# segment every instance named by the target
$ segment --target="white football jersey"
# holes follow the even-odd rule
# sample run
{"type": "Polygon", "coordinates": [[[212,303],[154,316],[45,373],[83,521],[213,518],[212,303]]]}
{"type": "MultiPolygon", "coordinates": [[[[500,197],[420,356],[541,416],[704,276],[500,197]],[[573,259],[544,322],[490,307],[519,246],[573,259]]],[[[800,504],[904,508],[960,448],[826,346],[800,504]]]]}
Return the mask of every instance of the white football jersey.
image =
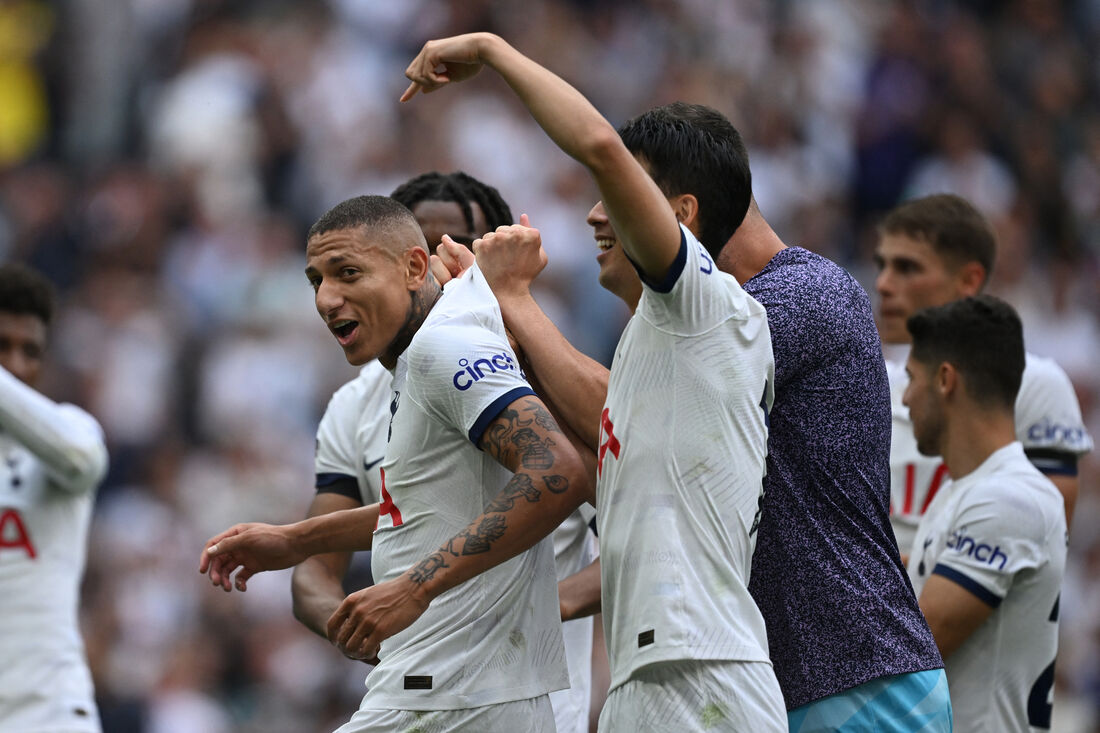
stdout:
{"type": "Polygon", "coordinates": [[[767,415],[773,400],[774,365],[766,311],[728,275],[719,271],[701,244],[683,227],[681,250],[664,284],[648,285],[616,349],[600,428],[597,492],[605,632],[610,660],[612,689],[626,682],[634,670],[657,661],[683,660],[769,661],[764,621],[747,588],[765,471],[767,415]]]}
{"type": "MultiPolygon", "coordinates": [[[[1058,454],[1079,456],[1092,450],[1093,442],[1084,425],[1074,389],[1065,372],[1054,361],[1028,353],[1015,408],[1016,434],[1033,463],[1045,472],[1058,473],[1065,462],[1058,454]]],[[[908,382],[903,361],[887,361],[887,370],[891,389],[892,411],[891,478],[891,519],[901,554],[910,552],[918,523],[937,493],[949,479],[941,457],[922,456],[918,451],[908,410],[902,403],[902,397],[908,382]]]]}
{"type": "Polygon", "coordinates": [[[74,405],[53,403],[0,368],[0,601],[0,730],[24,733],[97,732],[100,728],[92,683],[78,626],[79,590],[85,567],[87,537],[94,503],[94,493],[106,470],[106,451],[100,426],[90,415],[74,405]]]}
{"type": "Polygon", "coordinates": [[[375,359],[362,368],[358,376],[344,385],[333,394],[318,428],[315,458],[316,483],[318,491],[332,491],[358,499],[364,506],[380,501],[380,465],[385,454],[390,418],[392,374],[375,359]]]}
{"type": "Polygon", "coordinates": [[[957,583],[994,608],[990,617],[945,661],[956,730],[999,732],[1049,730],[1058,626],[1058,604],[1066,557],[1067,537],[1063,499],[1056,487],[1029,462],[1019,441],[992,453],[975,471],[941,488],[920,523],[907,570],[918,598],[930,574],[938,574],[957,583]]]}
{"type": "MultiPolygon", "coordinates": [[[[399,361],[393,385],[397,407],[391,425],[391,437],[382,466],[382,509],[373,542],[372,571],[377,583],[396,578],[424,560],[471,523],[512,478],[510,472],[476,446],[484,430],[512,401],[533,394],[508,343],[496,299],[476,266],[449,284],[399,361]]],[[[368,691],[360,709],[435,710],[469,708],[539,696],[568,686],[560,624],[552,541],[548,536],[529,550],[438,596],[416,623],[382,643],[380,662],[367,678],[368,691]]]]}

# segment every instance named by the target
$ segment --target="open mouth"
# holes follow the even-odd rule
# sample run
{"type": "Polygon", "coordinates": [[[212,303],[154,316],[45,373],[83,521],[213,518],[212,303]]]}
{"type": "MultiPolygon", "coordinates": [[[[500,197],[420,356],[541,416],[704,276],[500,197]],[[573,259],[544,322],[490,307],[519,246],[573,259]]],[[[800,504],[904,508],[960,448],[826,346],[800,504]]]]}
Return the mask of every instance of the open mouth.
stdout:
{"type": "Polygon", "coordinates": [[[605,252],[611,250],[615,243],[616,239],[602,238],[597,238],[596,241],[597,246],[601,252],[605,252]]]}
{"type": "Polygon", "coordinates": [[[334,334],[341,345],[346,345],[351,339],[358,326],[358,322],[353,320],[339,320],[330,324],[330,329],[334,334]]]}

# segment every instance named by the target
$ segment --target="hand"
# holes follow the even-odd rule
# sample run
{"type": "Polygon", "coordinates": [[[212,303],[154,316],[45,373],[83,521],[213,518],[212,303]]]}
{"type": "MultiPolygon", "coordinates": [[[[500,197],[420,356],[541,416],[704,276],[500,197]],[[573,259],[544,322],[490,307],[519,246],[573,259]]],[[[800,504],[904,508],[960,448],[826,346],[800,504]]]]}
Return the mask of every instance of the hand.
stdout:
{"type": "Polygon", "coordinates": [[[295,546],[289,525],[271,525],[259,523],[247,523],[236,525],[208,540],[200,558],[199,573],[208,573],[212,584],[221,587],[228,593],[232,590],[230,576],[239,567],[235,580],[236,589],[246,592],[246,581],[257,572],[290,568],[308,557],[295,546]]]}
{"type": "Polygon", "coordinates": [[[377,656],[381,644],[384,640],[405,629],[418,619],[428,607],[429,602],[418,585],[404,575],[396,579],[363,589],[347,596],[328,622],[327,631],[329,640],[340,649],[342,653],[354,659],[369,660],[377,656]]]}
{"type": "Polygon", "coordinates": [[[481,70],[483,63],[480,55],[482,43],[491,36],[486,33],[472,33],[438,40],[428,41],[406,70],[405,75],[412,82],[400,98],[401,103],[412,99],[418,90],[424,93],[432,92],[448,83],[457,83],[473,77],[481,70]]]}
{"type": "Polygon", "coordinates": [[[530,294],[530,284],[547,265],[548,258],[541,245],[541,236],[537,229],[530,227],[529,216],[522,214],[518,225],[503,226],[475,241],[472,246],[478,265],[498,300],[514,297],[524,297],[530,294]]]}
{"type": "Polygon", "coordinates": [[[459,278],[474,262],[474,256],[468,247],[453,241],[448,235],[444,235],[442,240],[436,250],[436,254],[431,255],[430,262],[431,271],[439,282],[441,286],[453,279],[459,278]]]}

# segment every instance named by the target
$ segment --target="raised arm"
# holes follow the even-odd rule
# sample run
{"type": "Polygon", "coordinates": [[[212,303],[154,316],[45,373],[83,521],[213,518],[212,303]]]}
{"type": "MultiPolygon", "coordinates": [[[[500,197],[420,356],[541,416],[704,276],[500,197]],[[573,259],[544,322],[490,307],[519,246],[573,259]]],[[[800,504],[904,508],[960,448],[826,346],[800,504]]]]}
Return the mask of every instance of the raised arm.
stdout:
{"type": "Polygon", "coordinates": [[[651,281],[663,280],[680,248],[680,233],[675,216],[662,192],[622,142],[617,132],[579,92],[559,77],[521,54],[499,37],[488,33],[475,33],[434,41],[429,41],[405,71],[412,83],[400,99],[407,102],[419,91],[431,92],[448,83],[466,80],[486,65],[499,73],[526,106],[536,121],[560,148],[587,168],[595,180],[612,224],[626,252],[651,281]]]}
{"type": "Polygon", "coordinates": [[[328,623],[329,638],[346,650],[368,657],[376,655],[382,641],[412,624],[438,595],[526,550],[551,533],[578,506],[592,495],[582,462],[539,399],[529,395],[515,400],[494,419],[482,436],[478,446],[511,471],[514,476],[476,519],[402,576],[349,595],[328,623]]]}
{"type": "Polygon", "coordinates": [[[607,368],[580,352],[570,344],[536,302],[531,292],[531,284],[547,263],[539,231],[529,226],[528,216],[522,215],[521,224],[502,227],[476,241],[473,246],[478,265],[497,298],[505,323],[522,350],[533,377],[540,386],[539,392],[552,404],[555,413],[591,451],[597,451],[600,413],[606,399],[609,372],[607,368]]]}
{"type": "Polygon", "coordinates": [[[0,366],[0,428],[9,433],[42,461],[57,486],[69,492],[81,493],[93,490],[103,478],[107,467],[107,451],[101,429],[92,417],[75,406],[58,404],[22,382],[0,366]]]}

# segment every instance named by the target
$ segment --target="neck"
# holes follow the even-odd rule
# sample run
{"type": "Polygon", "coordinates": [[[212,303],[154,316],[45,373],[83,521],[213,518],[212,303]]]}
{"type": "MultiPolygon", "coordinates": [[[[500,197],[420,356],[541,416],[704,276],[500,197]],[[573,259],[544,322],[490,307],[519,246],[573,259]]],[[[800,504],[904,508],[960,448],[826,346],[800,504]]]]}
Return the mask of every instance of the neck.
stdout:
{"type": "Polygon", "coordinates": [[[398,358],[407,348],[413,337],[423,323],[430,311],[442,295],[442,290],[433,276],[429,274],[421,288],[410,293],[410,305],[405,322],[384,354],[379,357],[380,363],[389,370],[394,368],[398,358]]]}
{"type": "Polygon", "coordinates": [[[946,428],[940,442],[942,456],[952,479],[956,480],[967,475],[976,469],[995,452],[1016,440],[1013,411],[984,410],[971,403],[948,418],[946,428]]]}
{"type": "Polygon", "coordinates": [[[739,283],[743,284],[761,271],[777,253],[787,247],[766,221],[753,200],[742,223],[723,249],[718,261],[719,268],[734,277],[739,283]]]}

